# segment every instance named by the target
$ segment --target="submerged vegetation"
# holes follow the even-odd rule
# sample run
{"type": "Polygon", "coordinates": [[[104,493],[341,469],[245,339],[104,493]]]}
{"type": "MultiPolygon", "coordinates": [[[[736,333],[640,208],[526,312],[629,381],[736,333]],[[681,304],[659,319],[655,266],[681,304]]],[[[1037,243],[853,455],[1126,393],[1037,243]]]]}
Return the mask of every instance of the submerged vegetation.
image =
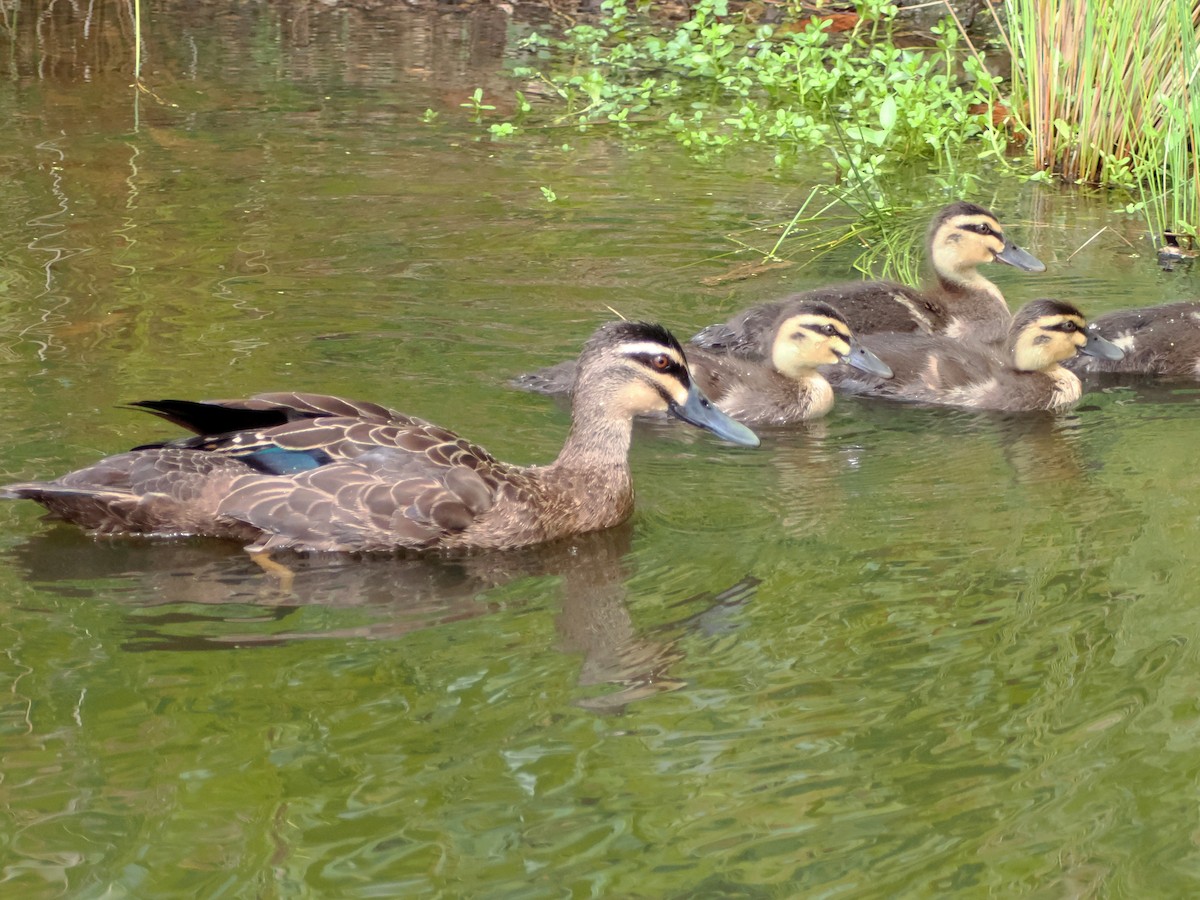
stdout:
{"type": "Polygon", "coordinates": [[[845,33],[832,34],[833,16],[814,15],[779,24],[754,23],[723,0],[698,0],[683,23],[665,24],[651,16],[652,5],[605,0],[599,20],[569,28],[559,39],[534,34],[524,42],[536,62],[515,69],[531,91],[551,97],[550,113],[519,95],[516,117],[490,126],[496,138],[540,128],[611,128],[639,140],[668,135],[701,156],[749,143],[770,146],[778,162],[821,154],[830,173],[828,194],[851,203],[868,219],[890,209],[884,176],[924,164],[947,194],[968,193],[973,160],[982,158],[1030,178],[1038,174],[1123,189],[1121,204],[1144,215],[1152,232],[1195,236],[1200,225],[1200,161],[1200,55],[1197,48],[1200,0],[1115,0],[1101,5],[1082,0],[1005,0],[997,50],[1012,58],[1012,83],[998,78],[952,16],[933,27],[927,47],[902,47],[895,26],[898,8],[887,0],[861,0],[845,33]]]}

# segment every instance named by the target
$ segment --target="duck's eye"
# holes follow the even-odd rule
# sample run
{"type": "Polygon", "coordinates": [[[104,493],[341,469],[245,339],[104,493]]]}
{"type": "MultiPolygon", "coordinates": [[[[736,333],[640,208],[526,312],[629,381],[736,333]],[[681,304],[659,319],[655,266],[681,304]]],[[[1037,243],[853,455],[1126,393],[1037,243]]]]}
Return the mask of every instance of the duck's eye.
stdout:
{"type": "Polygon", "coordinates": [[[665,371],[670,368],[672,360],[667,354],[658,354],[651,359],[651,363],[652,367],[660,371],[665,371]]]}
{"type": "Polygon", "coordinates": [[[988,225],[984,223],[972,223],[966,226],[968,230],[983,236],[990,236],[995,234],[994,230],[988,225]]]}
{"type": "Polygon", "coordinates": [[[832,337],[836,336],[838,333],[836,328],[830,324],[827,324],[821,327],[821,333],[827,336],[832,337]]]}
{"type": "Polygon", "coordinates": [[[1067,333],[1072,333],[1078,331],[1078,325],[1073,321],[1067,320],[1062,324],[1061,329],[1067,333]]]}

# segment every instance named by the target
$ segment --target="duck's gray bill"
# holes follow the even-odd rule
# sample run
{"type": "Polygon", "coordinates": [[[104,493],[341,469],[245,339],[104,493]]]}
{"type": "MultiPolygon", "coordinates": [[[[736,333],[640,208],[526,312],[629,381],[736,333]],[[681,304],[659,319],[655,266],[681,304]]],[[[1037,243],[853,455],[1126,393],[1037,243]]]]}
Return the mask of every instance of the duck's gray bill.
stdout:
{"type": "Polygon", "coordinates": [[[710,431],[722,439],[741,445],[753,447],[759,445],[760,441],[753,431],[734,420],[716,408],[708,398],[703,395],[693,383],[689,389],[688,397],[684,405],[670,404],[670,412],[685,422],[710,431]]]}

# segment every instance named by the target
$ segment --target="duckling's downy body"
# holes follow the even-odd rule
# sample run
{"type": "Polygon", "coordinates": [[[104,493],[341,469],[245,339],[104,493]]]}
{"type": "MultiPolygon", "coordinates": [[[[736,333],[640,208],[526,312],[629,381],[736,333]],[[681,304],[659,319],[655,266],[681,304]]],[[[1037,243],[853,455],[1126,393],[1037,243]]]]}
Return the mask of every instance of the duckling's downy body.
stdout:
{"type": "Polygon", "coordinates": [[[867,379],[847,373],[835,376],[835,388],[846,392],[901,401],[1002,411],[1066,410],[1076,403],[1082,394],[1081,381],[1061,364],[1079,353],[1117,360],[1122,352],[1111,343],[1086,331],[1086,321],[1075,306],[1055,300],[1036,300],[1022,308],[1014,318],[1005,347],[997,348],[975,341],[962,341],[945,335],[883,334],[864,336],[862,342],[892,368],[895,376],[890,380],[867,379]]]}
{"type": "Polygon", "coordinates": [[[922,291],[893,281],[853,282],[814,289],[743,311],[725,323],[707,327],[691,339],[693,344],[706,349],[753,356],[783,305],[803,301],[824,302],[839,310],[856,335],[884,332],[912,332],[973,338],[985,342],[1002,342],[1013,318],[998,287],[978,272],[979,265],[998,261],[1029,272],[1044,272],[1044,264],[1006,238],[997,217],[980,206],[960,201],[941,209],[931,222],[926,246],[937,283],[922,291]]]}
{"type": "MultiPolygon", "coordinates": [[[[833,407],[834,397],[829,383],[817,370],[818,366],[844,363],[881,377],[890,377],[890,371],[872,354],[857,345],[844,318],[827,304],[804,302],[782,306],[770,330],[762,336],[757,358],[711,352],[694,347],[688,349],[689,365],[695,381],[720,410],[746,425],[785,425],[823,416],[833,407]]],[[[560,394],[570,392],[577,365],[573,359],[514,379],[516,386],[544,394],[560,394]]]]}
{"type": "Polygon", "coordinates": [[[250,551],[285,549],[332,551],[509,549],[609,527],[626,519],[632,512],[633,494],[627,457],[634,415],[664,410],[739,444],[757,445],[754,433],[715,410],[692,383],[680,344],[663,327],[638,323],[614,323],[600,328],[581,354],[571,431],[556,461],[546,466],[523,467],[505,463],[446,429],[381,406],[319,395],[288,393],[261,394],[247,400],[207,402],[151,401],[136,404],[198,433],[198,437],[140,447],[51,481],[8,485],[0,495],[36,500],[57,516],[100,534],[205,535],[248,542],[250,551]]]}
{"type": "Polygon", "coordinates": [[[1182,301],[1150,307],[1118,311],[1100,316],[1091,323],[1089,330],[1109,340],[1124,351],[1124,357],[1119,360],[1080,357],[1066,364],[1078,374],[1133,374],[1200,379],[1200,301],[1182,301]]]}

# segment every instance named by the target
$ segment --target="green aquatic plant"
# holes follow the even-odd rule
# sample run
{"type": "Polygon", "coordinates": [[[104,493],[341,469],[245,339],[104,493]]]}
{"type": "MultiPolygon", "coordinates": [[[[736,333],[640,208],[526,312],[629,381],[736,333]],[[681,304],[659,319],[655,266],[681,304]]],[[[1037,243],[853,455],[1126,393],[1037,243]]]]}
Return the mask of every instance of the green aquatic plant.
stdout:
{"type": "Polygon", "coordinates": [[[1200,147],[1200,84],[1197,67],[1200,17],[1200,0],[1173,0],[1149,5],[1142,0],[1110,0],[1102,5],[1082,0],[1006,0],[1008,46],[1014,62],[1013,110],[1027,132],[1034,165],[1068,180],[1131,188],[1139,198],[1129,209],[1144,213],[1154,234],[1170,231],[1195,236],[1200,225],[1200,197],[1196,148],[1200,147]]]}
{"type": "Polygon", "coordinates": [[[466,102],[458,104],[461,107],[470,110],[473,121],[480,122],[484,113],[493,111],[497,108],[491,104],[485,104],[483,101],[483,92],[482,88],[476,88],[466,102]]]}
{"type": "Polygon", "coordinates": [[[872,182],[895,165],[920,158],[944,164],[986,134],[990,139],[973,152],[991,153],[999,148],[989,112],[999,97],[999,83],[971,53],[963,53],[959,31],[952,24],[934,28],[935,47],[930,50],[901,48],[891,38],[896,5],[878,0],[860,3],[860,20],[852,32],[834,39],[825,20],[814,18],[804,28],[746,24],[732,13],[725,0],[698,0],[688,21],[666,28],[623,0],[605,0],[599,21],[570,28],[560,40],[532,34],[524,44],[537,58],[537,66],[520,66],[514,72],[554,98],[550,113],[540,110],[522,122],[524,129],[571,126],[582,130],[605,127],[645,137],[668,135],[697,154],[709,155],[737,145],[756,143],[773,147],[777,161],[820,153],[835,180],[872,182]]]}

